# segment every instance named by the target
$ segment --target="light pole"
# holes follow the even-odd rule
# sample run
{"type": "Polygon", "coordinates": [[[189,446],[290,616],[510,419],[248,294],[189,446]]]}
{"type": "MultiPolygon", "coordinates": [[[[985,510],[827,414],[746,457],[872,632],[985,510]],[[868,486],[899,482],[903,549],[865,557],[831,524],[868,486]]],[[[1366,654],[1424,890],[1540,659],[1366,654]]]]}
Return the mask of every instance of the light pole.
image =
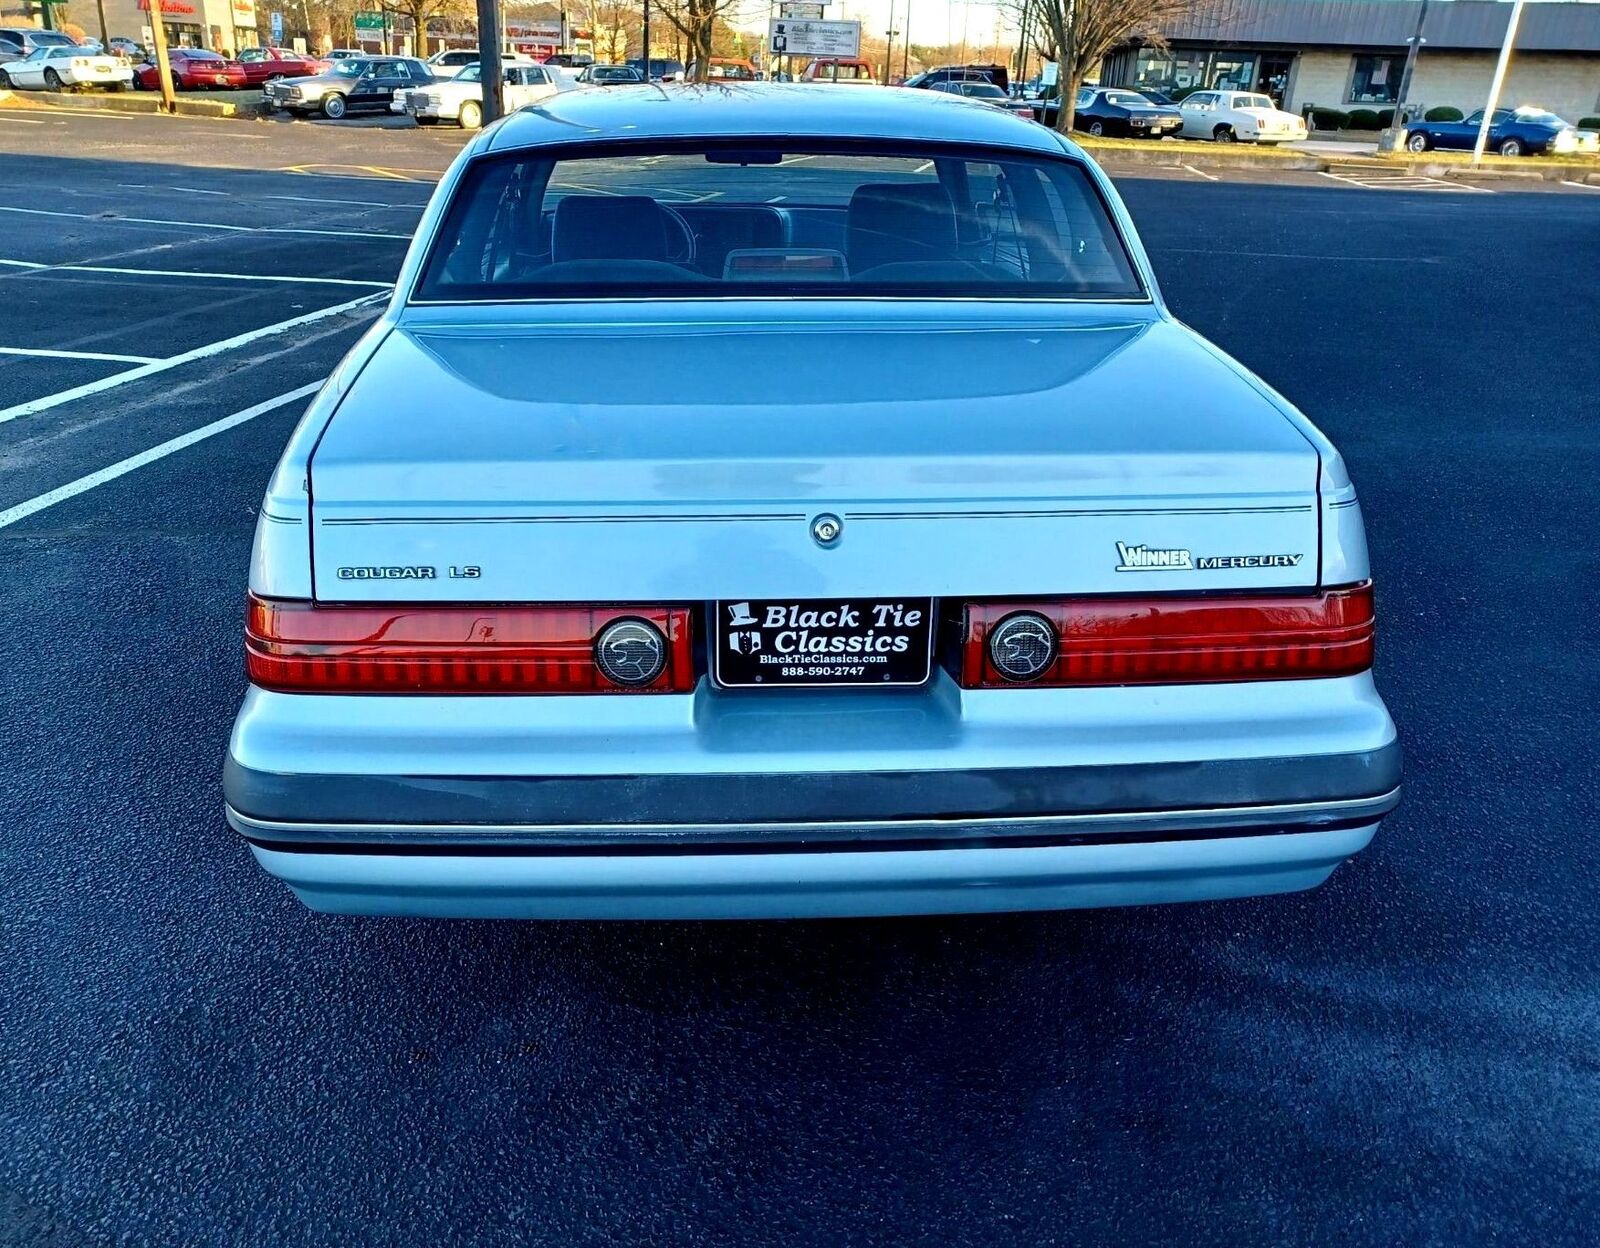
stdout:
{"type": "Polygon", "coordinates": [[[1473,164],[1480,162],[1483,156],[1508,67],[1516,34],[1524,6],[1525,0],[1515,0],[1509,19],[1504,40],[1492,81],[1489,95],[1480,125],[1473,152],[1473,164]]]}
{"type": "Polygon", "coordinates": [[[160,0],[149,0],[149,13],[151,24],[153,49],[157,70],[158,83],[164,108],[168,113],[175,112],[175,98],[160,0]]]}
{"type": "Polygon", "coordinates": [[[501,18],[498,0],[476,0],[480,78],[482,86],[482,123],[487,125],[503,115],[502,98],[503,76],[501,66],[501,18]]]}
{"type": "Polygon", "coordinates": [[[889,17],[889,28],[886,32],[886,46],[885,63],[883,73],[883,85],[887,87],[890,82],[892,64],[893,40],[899,33],[893,26],[894,0],[890,0],[889,17]]]}
{"type": "Polygon", "coordinates": [[[651,77],[650,8],[650,0],[643,0],[642,40],[643,44],[643,76],[646,83],[650,83],[651,77]]]}
{"type": "Polygon", "coordinates": [[[1430,0],[1421,0],[1417,24],[1414,35],[1408,40],[1408,51],[1397,93],[1391,125],[1380,137],[1378,148],[1380,152],[1393,151],[1403,145],[1405,133],[1405,122],[1404,111],[1417,57],[1423,41],[1423,28],[1430,0]]]}

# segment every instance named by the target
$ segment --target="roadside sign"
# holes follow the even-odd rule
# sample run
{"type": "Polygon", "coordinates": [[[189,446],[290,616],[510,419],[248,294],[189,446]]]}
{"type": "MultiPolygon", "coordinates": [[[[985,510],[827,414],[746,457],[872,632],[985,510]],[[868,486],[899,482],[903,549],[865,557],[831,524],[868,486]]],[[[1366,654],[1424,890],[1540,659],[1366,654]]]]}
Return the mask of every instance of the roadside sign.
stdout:
{"type": "Polygon", "coordinates": [[[783,19],[819,21],[823,18],[827,0],[820,3],[804,2],[783,2],[779,4],[779,17],[783,19]]]}
{"type": "Polygon", "coordinates": [[[769,22],[769,50],[775,55],[829,57],[852,59],[859,57],[861,24],[857,21],[823,21],[774,19],[769,22]]]}
{"type": "Polygon", "coordinates": [[[384,29],[384,14],[379,11],[360,11],[354,14],[354,26],[357,31],[370,31],[381,35],[384,29]]]}
{"type": "Polygon", "coordinates": [[[275,46],[281,46],[284,33],[283,15],[281,11],[271,11],[269,20],[270,24],[271,43],[275,46]]]}

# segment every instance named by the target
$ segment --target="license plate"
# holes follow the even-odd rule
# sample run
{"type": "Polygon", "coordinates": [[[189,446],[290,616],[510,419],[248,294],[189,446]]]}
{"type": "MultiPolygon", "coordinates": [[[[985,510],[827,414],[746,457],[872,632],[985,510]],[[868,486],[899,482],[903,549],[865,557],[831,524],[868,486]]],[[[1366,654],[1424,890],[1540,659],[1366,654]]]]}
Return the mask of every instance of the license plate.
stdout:
{"type": "Polygon", "coordinates": [[[934,612],[931,598],[855,598],[838,600],[759,600],[723,601],[715,604],[713,675],[718,684],[728,687],[817,687],[920,685],[930,676],[934,612]]]}

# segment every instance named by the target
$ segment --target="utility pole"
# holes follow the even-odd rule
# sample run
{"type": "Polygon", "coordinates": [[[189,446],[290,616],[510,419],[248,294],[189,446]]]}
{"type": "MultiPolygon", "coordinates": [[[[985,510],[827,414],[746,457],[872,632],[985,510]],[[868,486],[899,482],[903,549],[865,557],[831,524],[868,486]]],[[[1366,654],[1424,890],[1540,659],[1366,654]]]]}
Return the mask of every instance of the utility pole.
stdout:
{"type": "Polygon", "coordinates": [[[1423,39],[1423,29],[1430,0],[1421,0],[1415,33],[1408,41],[1408,51],[1397,93],[1391,125],[1380,137],[1378,147],[1379,152],[1391,152],[1403,147],[1406,132],[1404,111],[1416,62],[1423,39]]]}
{"type": "Polygon", "coordinates": [[[485,126],[504,115],[502,100],[503,75],[501,57],[502,36],[499,0],[476,0],[479,53],[480,79],[482,90],[482,121],[485,126]]]}
{"type": "Polygon", "coordinates": [[[110,55],[112,51],[106,17],[104,0],[96,0],[102,50],[103,54],[110,55]]]}
{"type": "Polygon", "coordinates": [[[650,25],[650,5],[649,0],[643,0],[642,40],[643,44],[643,72],[644,80],[647,84],[651,79],[651,48],[650,25]]]}
{"type": "Polygon", "coordinates": [[[905,17],[905,29],[903,33],[902,64],[902,84],[909,79],[909,24],[911,13],[910,0],[907,0],[907,9],[905,17]]]}
{"type": "Polygon", "coordinates": [[[890,0],[889,17],[889,28],[886,32],[886,44],[885,63],[883,73],[883,84],[886,88],[890,82],[892,64],[893,40],[900,33],[893,28],[894,0],[890,0]]]}
{"type": "Polygon", "coordinates": [[[1027,46],[1027,34],[1030,22],[1031,12],[1031,0],[1024,0],[1020,19],[1017,56],[1016,81],[1019,85],[1024,80],[1026,72],[1027,46]]]}
{"type": "Polygon", "coordinates": [[[1509,19],[1504,40],[1493,78],[1488,98],[1473,151],[1473,164],[1479,163],[1484,155],[1489,133],[1509,65],[1516,34],[1524,6],[1525,0],[1515,0],[1509,19]]]}
{"type": "Polygon", "coordinates": [[[159,87],[164,109],[170,113],[174,112],[176,103],[170,65],[168,59],[166,38],[160,0],[149,0],[149,12],[159,87]]]}

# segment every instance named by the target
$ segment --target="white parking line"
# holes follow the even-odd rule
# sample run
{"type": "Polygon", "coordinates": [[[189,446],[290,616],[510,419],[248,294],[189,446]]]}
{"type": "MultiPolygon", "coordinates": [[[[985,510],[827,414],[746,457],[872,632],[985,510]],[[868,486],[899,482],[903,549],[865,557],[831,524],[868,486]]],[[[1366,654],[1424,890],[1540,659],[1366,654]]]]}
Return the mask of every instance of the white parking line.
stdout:
{"type": "Polygon", "coordinates": [[[0,512],[0,528],[5,528],[56,504],[75,497],[209,438],[239,426],[261,415],[311,394],[324,383],[319,381],[305,385],[179,436],[83,477],[0,512]]]}
{"type": "Polygon", "coordinates": [[[0,119],[18,124],[22,124],[43,125],[47,123],[43,120],[31,119],[16,117],[7,112],[0,115],[0,119]]]}
{"type": "Polygon", "coordinates": [[[358,200],[286,195],[269,195],[259,197],[265,200],[315,204],[319,205],[328,204],[382,208],[420,212],[427,205],[423,203],[408,203],[358,200]]]}
{"type": "Polygon", "coordinates": [[[1207,180],[1215,182],[1221,179],[1204,172],[1188,164],[1181,166],[1188,171],[1207,180]]]}
{"type": "Polygon", "coordinates": [[[144,365],[60,392],[0,410],[0,424],[33,414],[186,364],[231,350],[262,338],[296,328],[367,305],[385,296],[373,294],[335,305],[212,343],[151,364],[144,365]]]}
{"type": "Polygon", "coordinates": [[[21,268],[29,271],[76,272],[139,276],[185,278],[277,283],[317,284],[378,289],[388,289],[391,283],[371,280],[291,275],[249,274],[202,271],[168,270],[107,266],[67,264],[48,265],[35,262],[0,259],[0,266],[21,268]]]}
{"type": "Polygon", "coordinates": [[[1600,186],[1568,180],[1563,180],[1562,184],[1574,188],[1592,191],[1600,191],[1600,186]]]}
{"type": "Polygon", "coordinates": [[[131,224],[175,227],[207,231],[370,238],[409,240],[412,235],[387,232],[332,230],[238,225],[223,223],[156,219],[104,214],[76,213],[0,205],[0,212],[47,217],[86,220],[110,224],[131,224]]]}
{"type": "Polygon", "coordinates": [[[118,354],[46,349],[0,347],[0,355],[25,356],[33,357],[130,363],[137,364],[150,364],[159,362],[158,358],[118,354]]]}
{"type": "Polygon", "coordinates": [[[1494,193],[1489,189],[1425,176],[1375,170],[1370,173],[1352,174],[1317,171],[1321,176],[1340,183],[1365,189],[1382,189],[1439,192],[1478,193],[1494,193]]]}

